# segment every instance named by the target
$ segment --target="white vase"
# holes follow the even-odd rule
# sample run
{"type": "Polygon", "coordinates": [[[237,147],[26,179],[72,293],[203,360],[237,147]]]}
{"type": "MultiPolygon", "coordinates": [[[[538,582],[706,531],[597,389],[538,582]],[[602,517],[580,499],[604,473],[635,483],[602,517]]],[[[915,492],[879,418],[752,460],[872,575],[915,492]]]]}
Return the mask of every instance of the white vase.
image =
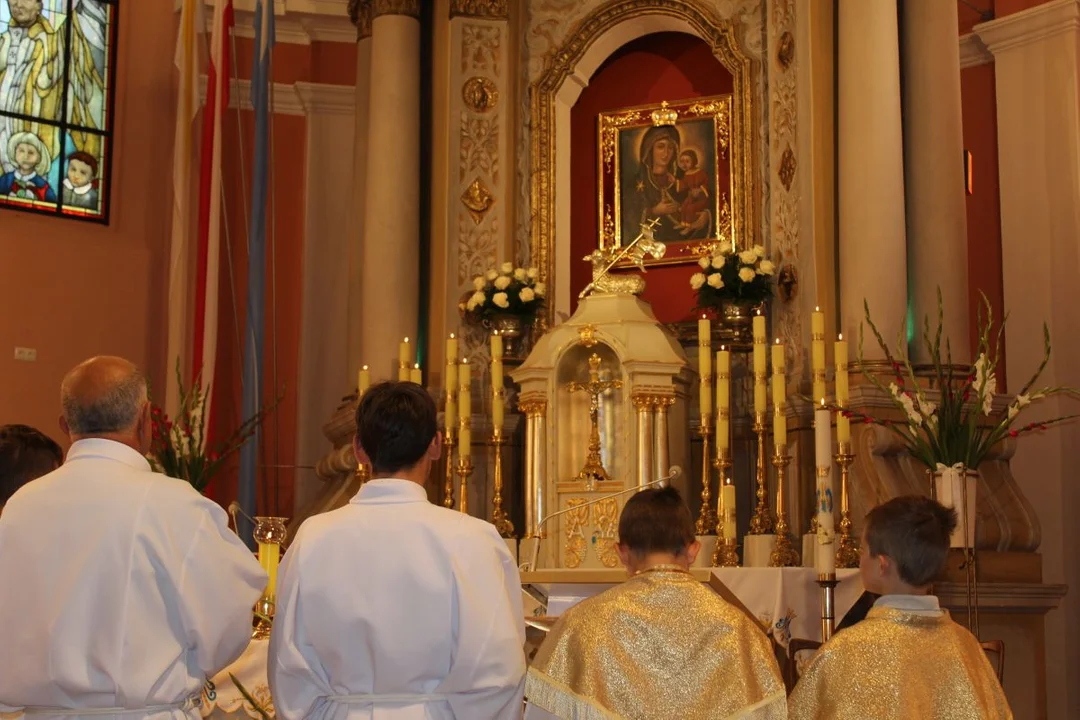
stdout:
{"type": "Polygon", "coordinates": [[[958,517],[958,524],[950,539],[950,548],[974,548],[975,542],[976,511],[977,505],[977,472],[960,466],[946,467],[939,466],[939,469],[932,474],[937,501],[943,505],[955,509],[958,517]]]}

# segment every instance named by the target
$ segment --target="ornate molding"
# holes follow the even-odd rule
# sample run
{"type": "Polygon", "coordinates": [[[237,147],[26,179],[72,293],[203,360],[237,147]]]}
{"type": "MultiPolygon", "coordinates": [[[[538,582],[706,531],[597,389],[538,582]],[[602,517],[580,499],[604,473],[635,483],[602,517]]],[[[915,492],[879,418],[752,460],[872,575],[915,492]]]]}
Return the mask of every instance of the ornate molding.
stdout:
{"type": "Polygon", "coordinates": [[[450,18],[462,16],[488,19],[493,20],[507,20],[509,16],[509,7],[508,0],[451,0],[450,13],[450,18]]]}
{"type": "Polygon", "coordinates": [[[348,9],[349,18],[357,30],[357,41],[371,36],[372,10],[372,0],[349,0],[348,9]]]}
{"type": "Polygon", "coordinates": [[[372,19],[386,15],[401,15],[419,19],[420,4],[420,0],[372,0],[372,19]]]}
{"type": "Polygon", "coordinates": [[[962,70],[967,68],[974,67],[993,62],[993,56],[981,39],[974,33],[969,33],[960,37],[959,44],[960,66],[962,70]]]}
{"type": "Polygon", "coordinates": [[[1075,0],[1053,0],[1023,11],[974,26],[974,31],[993,55],[1009,50],[1040,42],[1060,34],[1080,32],[1080,4],[1075,0]]]}

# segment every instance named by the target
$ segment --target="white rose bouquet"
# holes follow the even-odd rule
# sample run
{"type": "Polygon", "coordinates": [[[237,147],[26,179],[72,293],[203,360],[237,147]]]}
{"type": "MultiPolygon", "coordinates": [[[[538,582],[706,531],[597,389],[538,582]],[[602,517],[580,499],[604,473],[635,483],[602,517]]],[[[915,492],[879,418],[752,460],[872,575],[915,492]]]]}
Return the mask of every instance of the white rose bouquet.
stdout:
{"type": "Polygon", "coordinates": [[[546,292],[545,283],[538,281],[538,269],[517,267],[508,262],[473,278],[473,293],[459,306],[466,318],[478,322],[496,315],[513,315],[532,320],[543,306],[546,292]]]}
{"type": "Polygon", "coordinates": [[[737,253],[730,241],[723,241],[712,254],[703,256],[697,261],[701,271],[691,276],[690,285],[698,294],[698,307],[717,307],[724,301],[738,300],[758,304],[771,297],[772,291],[771,277],[775,274],[775,263],[765,258],[765,249],[760,244],[737,253]]]}

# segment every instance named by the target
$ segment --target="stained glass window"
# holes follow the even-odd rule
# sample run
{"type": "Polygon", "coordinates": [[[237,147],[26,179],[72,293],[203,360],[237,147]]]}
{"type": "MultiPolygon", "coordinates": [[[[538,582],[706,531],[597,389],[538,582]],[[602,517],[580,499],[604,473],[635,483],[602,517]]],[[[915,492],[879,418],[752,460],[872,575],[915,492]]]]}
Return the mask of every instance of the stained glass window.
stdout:
{"type": "Polygon", "coordinates": [[[118,0],[0,0],[0,207],[66,216],[108,223],[110,201],[111,139],[118,0]]]}

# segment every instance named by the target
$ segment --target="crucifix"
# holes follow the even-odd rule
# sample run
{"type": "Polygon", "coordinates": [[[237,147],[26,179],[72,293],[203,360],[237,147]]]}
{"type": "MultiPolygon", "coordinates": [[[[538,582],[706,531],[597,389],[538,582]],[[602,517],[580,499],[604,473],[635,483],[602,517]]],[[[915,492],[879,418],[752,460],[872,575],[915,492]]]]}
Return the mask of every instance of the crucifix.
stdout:
{"type": "Polygon", "coordinates": [[[589,381],[585,383],[572,382],[567,385],[569,392],[587,392],[590,397],[590,421],[591,425],[587,459],[576,479],[584,481],[587,490],[593,490],[597,482],[606,482],[612,479],[604,468],[601,453],[601,445],[599,427],[599,402],[601,394],[609,390],[621,388],[623,383],[619,380],[601,381],[599,371],[602,359],[594,352],[589,359],[589,381]]]}

